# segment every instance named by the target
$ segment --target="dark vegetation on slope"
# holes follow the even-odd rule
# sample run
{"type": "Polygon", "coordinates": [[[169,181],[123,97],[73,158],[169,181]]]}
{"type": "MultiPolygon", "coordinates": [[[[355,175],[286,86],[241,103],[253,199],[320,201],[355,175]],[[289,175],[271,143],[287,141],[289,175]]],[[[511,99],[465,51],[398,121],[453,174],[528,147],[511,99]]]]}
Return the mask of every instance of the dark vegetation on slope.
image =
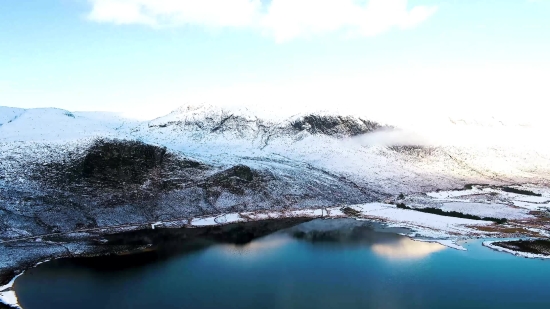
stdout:
{"type": "Polygon", "coordinates": [[[226,189],[235,194],[244,194],[243,187],[253,187],[253,185],[258,185],[262,179],[259,173],[253,170],[249,167],[245,165],[238,165],[228,169],[215,174],[207,178],[203,184],[204,187],[211,187],[215,186],[220,187],[226,189]]]}
{"type": "Polygon", "coordinates": [[[0,187],[0,238],[10,239],[31,235],[39,235],[95,228],[99,227],[149,223],[216,214],[247,211],[297,209],[314,206],[319,207],[337,204],[353,204],[369,202],[379,198],[376,192],[364,191],[354,183],[320,170],[306,168],[283,161],[275,162],[269,159],[256,159],[253,168],[244,164],[222,168],[208,165],[189,159],[178,153],[172,153],[165,148],[136,141],[99,139],[85,148],[64,148],[52,149],[54,160],[47,163],[30,164],[21,175],[24,181],[14,182],[0,187]]]}
{"type": "Polygon", "coordinates": [[[492,186],[481,184],[466,184],[463,189],[469,190],[473,189],[474,186],[491,187],[497,189],[499,189],[505,192],[513,193],[522,195],[535,196],[541,197],[542,195],[528,190],[520,189],[515,188],[506,186],[492,186]]]}
{"type": "MultiPolygon", "coordinates": [[[[167,195],[180,190],[189,184],[194,185],[208,176],[213,168],[196,161],[168,152],[165,148],[136,141],[99,139],[82,151],[70,151],[59,149],[61,159],[44,164],[36,164],[30,168],[27,177],[33,181],[16,188],[17,183],[5,188],[0,188],[0,196],[5,192],[3,201],[0,205],[0,235],[6,233],[17,234],[9,230],[14,226],[35,235],[93,228],[100,226],[110,226],[158,221],[162,218],[180,218],[191,214],[196,216],[203,214],[203,205],[199,203],[190,204],[185,195],[168,206],[159,203],[167,195]]],[[[198,190],[190,199],[201,200],[202,191],[198,190]]]]}
{"type": "Polygon", "coordinates": [[[420,158],[428,157],[429,156],[433,155],[437,148],[418,145],[392,145],[394,146],[389,146],[388,149],[398,153],[404,154],[410,156],[414,156],[420,158]]]}
{"type": "Polygon", "coordinates": [[[432,150],[432,148],[424,146],[418,145],[391,145],[393,146],[388,146],[388,150],[389,149],[396,152],[405,152],[409,153],[420,152],[424,152],[430,150],[432,150]]]}
{"type": "Polygon", "coordinates": [[[500,187],[501,190],[506,192],[518,194],[524,195],[535,196],[541,197],[543,195],[535,193],[531,191],[519,189],[508,187],[502,186],[504,187],[500,187]]]}
{"type": "Polygon", "coordinates": [[[115,187],[120,187],[124,184],[140,184],[144,182],[152,169],[162,168],[166,154],[166,148],[157,147],[152,145],[148,145],[135,141],[129,141],[125,142],[117,141],[99,141],[88,150],[86,155],[69,170],[67,172],[68,180],[73,181],[86,180],[91,182],[100,183],[106,186],[115,187]]]}
{"type": "Polygon", "coordinates": [[[361,215],[361,212],[358,211],[350,207],[344,207],[340,209],[342,212],[348,216],[353,217],[357,217],[361,215]]]}
{"type": "Polygon", "coordinates": [[[535,240],[527,240],[509,241],[497,242],[493,243],[493,245],[512,250],[522,252],[545,255],[550,255],[550,240],[542,239],[535,240]]]}
{"type": "Polygon", "coordinates": [[[403,152],[407,151],[411,152],[416,151],[420,151],[426,149],[427,147],[419,145],[394,145],[387,147],[391,150],[398,152],[403,152]]]}
{"type": "Polygon", "coordinates": [[[338,135],[349,136],[354,136],[367,133],[382,128],[382,126],[375,122],[358,118],[339,116],[323,116],[310,114],[292,122],[291,125],[292,129],[296,131],[306,131],[312,134],[338,135]]]}
{"type": "Polygon", "coordinates": [[[251,124],[257,124],[261,126],[265,123],[260,119],[252,120],[247,119],[241,116],[228,113],[223,113],[219,115],[215,114],[207,115],[202,119],[189,119],[174,121],[169,121],[165,123],[156,124],[150,122],[148,125],[149,128],[163,128],[172,126],[179,127],[187,127],[190,129],[196,129],[208,131],[211,133],[222,133],[230,131],[240,132],[249,130],[251,124]]]}
{"type": "Polygon", "coordinates": [[[213,112],[202,117],[175,121],[171,121],[164,123],[149,122],[149,128],[164,128],[170,126],[180,127],[181,130],[191,131],[195,130],[206,131],[210,133],[222,134],[226,132],[230,132],[245,138],[259,139],[266,147],[272,137],[281,136],[291,136],[304,131],[311,134],[326,135],[339,138],[355,136],[375,131],[381,129],[390,129],[393,127],[387,126],[383,126],[376,122],[352,116],[333,116],[313,114],[309,114],[290,121],[290,123],[285,121],[279,123],[267,121],[260,119],[248,119],[244,117],[230,113],[224,112],[219,113],[213,112]]]}
{"type": "Polygon", "coordinates": [[[498,224],[503,224],[507,222],[507,218],[481,217],[469,214],[467,214],[455,211],[443,211],[442,209],[429,207],[427,208],[414,208],[407,206],[403,203],[399,203],[395,205],[401,209],[415,210],[416,211],[433,214],[444,216],[461,218],[468,219],[477,220],[492,221],[498,224]]]}
{"type": "Polygon", "coordinates": [[[177,157],[167,152],[165,147],[161,147],[150,145],[137,141],[109,141],[99,140],[89,149],[86,155],[69,170],[68,176],[75,178],[70,180],[84,179],[88,181],[101,183],[105,185],[116,187],[127,184],[143,184],[153,173],[161,173],[157,176],[167,176],[168,168],[178,171],[186,169],[194,169],[203,170],[208,168],[201,163],[191,160],[177,157]]]}
{"type": "Polygon", "coordinates": [[[209,167],[199,162],[179,157],[167,152],[166,148],[147,144],[137,141],[115,140],[106,140],[100,139],[95,141],[82,157],[78,157],[68,162],[51,163],[38,168],[37,178],[56,186],[63,185],[77,190],[85,188],[89,190],[94,188],[105,190],[126,190],[147,184],[147,187],[159,190],[169,190],[178,187],[171,175],[178,174],[180,179],[193,174],[201,174],[209,167]]]}
{"type": "Polygon", "coordinates": [[[197,185],[206,191],[206,197],[213,205],[224,191],[240,196],[244,196],[247,192],[261,192],[265,191],[267,182],[272,179],[270,179],[256,171],[245,165],[238,165],[210,176],[197,185]]]}

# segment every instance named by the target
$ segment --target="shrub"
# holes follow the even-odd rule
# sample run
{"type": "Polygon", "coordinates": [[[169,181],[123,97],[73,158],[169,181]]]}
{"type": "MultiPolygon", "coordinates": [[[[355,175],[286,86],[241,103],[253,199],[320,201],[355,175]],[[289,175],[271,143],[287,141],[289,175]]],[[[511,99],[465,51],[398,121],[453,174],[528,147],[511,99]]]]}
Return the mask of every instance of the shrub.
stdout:
{"type": "Polygon", "coordinates": [[[350,207],[345,207],[340,209],[342,210],[341,211],[348,216],[356,217],[360,215],[362,213],[350,207]]]}
{"type": "Polygon", "coordinates": [[[538,194],[531,191],[518,189],[510,187],[501,187],[502,191],[519,194],[523,195],[538,196],[543,196],[540,194],[538,194]]]}
{"type": "Polygon", "coordinates": [[[397,208],[404,209],[413,209],[409,207],[408,207],[403,203],[400,203],[396,204],[397,208]]]}

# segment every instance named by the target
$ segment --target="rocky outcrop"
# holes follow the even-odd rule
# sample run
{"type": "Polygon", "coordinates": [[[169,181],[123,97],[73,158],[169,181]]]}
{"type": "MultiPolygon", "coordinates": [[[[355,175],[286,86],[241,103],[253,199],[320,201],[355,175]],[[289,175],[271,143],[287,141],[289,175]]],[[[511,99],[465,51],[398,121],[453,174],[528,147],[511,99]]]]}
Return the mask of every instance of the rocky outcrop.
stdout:
{"type": "Polygon", "coordinates": [[[181,108],[166,116],[148,122],[147,129],[155,131],[168,130],[189,134],[198,139],[204,138],[208,135],[227,135],[232,137],[243,138],[253,141],[258,140],[264,147],[272,138],[281,137],[293,137],[303,132],[316,135],[325,135],[338,138],[355,136],[375,131],[384,128],[389,129],[390,127],[382,125],[376,122],[357,117],[340,115],[334,116],[321,113],[314,113],[297,116],[281,121],[270,121],[256,117],[245,110],[227,110],[210,106],[189,107],[181,108]]]}
{"type": "Polygon", "coordinates": [[[195,179],[195,176],[201,176],[209,167],[199,162],[172,153],[168,153],[166,148],[130,140],[109,140],[99,139],[94,142],[85,152],[77,157],[71,157],[61,162],[50,162],[42,165],[35,169],[34,175],[36,180],[52,188],[62,187],[78,191],[91,192],[111,190],[140,191],[158,192],[176,188],[178,184],[195,179]]]}
{"type": "Polygon", "coordinates": [[[305,131],[309,132],[311,134],[322,134],[331,136],[344,137],[356,136],[362,134],[368,133],[383,128],[383,126],[375,122],[349,116],[329,116],[310,114],[299,118],[291,122],[292,129],[298,132],[305,131]]]}

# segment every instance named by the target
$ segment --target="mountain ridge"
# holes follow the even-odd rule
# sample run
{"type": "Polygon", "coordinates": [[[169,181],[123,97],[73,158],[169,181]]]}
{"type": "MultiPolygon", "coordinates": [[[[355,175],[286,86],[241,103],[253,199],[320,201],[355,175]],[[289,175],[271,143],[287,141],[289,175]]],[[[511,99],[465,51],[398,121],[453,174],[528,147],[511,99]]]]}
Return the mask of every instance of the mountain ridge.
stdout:
{"type": "Polygon", "coordinates": [[[359,138],[400,131],[396,127],[349,115],[322,113],[304,113],[280,121],[264,120],[245,110],[235,110],[203,106],[196,108],[185,107],[166,116],[149,121],[133,121],[102,113],[70,112],[58,109],[13,110],[6,120],[17,113],[17,119],[0,126],[0,238],[5,239],[55,231],[69,231],[84,227],[98,227],[124,223],[142,223],[156,220],[245,211],[313,208],[381,201],[401,193],[419,193],[443,189],[460,188],[469,183],[501,184],[530,183],[548,185],[550,178],[550,158],[547,154],[518,149],[487,147],[466,147],[395,144],[363,144],[359,138]]]}

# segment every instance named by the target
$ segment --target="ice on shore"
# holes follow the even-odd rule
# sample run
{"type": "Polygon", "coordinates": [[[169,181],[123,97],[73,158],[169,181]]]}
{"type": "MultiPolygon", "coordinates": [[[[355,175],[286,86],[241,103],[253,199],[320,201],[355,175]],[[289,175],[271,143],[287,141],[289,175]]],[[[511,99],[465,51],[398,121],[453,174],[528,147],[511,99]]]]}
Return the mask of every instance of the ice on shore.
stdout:
{"type": "Polygon", "coordinates": [[[17,278],[23,274],[24,273],[20,273],[11,280],[8,284],[1,286],[0,287],[0,303],[3,303],[11,307],[16,308],[21,308],[18,302],[18,300],[15,291],[12,290],[13,286],[14,283],[17,278]]]}

